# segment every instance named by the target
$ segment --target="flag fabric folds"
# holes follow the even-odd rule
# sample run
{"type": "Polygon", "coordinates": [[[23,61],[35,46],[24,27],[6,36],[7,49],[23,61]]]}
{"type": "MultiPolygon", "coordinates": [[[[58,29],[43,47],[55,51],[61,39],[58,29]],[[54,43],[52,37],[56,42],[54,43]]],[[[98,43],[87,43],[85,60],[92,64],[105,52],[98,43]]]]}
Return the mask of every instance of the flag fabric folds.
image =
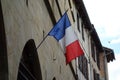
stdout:
{"type": "Polygon", "coordinates": [[[65,54],[66,58],[66,64],[67,64],[77,57],[83,54],[83,52],[82,48],[81,48],[77,37],[74,31],[71,26],[71,24],[67,15],[67,12],[64,13],[64,14],[52,29],[48,34],[49,36],[53,36],[60,44],[65,54]]]}

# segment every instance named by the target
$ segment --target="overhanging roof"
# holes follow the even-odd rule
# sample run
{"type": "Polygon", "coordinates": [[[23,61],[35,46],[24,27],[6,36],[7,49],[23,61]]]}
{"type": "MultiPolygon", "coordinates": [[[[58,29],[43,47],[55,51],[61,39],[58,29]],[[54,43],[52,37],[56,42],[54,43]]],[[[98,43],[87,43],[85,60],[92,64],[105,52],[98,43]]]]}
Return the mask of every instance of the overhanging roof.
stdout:
{"type": "Polygon", "coordinates": [[[90,30],[91,28],[91,23],[88,15],[86,9],[82,0],[74,0],[76,7],[79,13],[81,18],[82,18],[83,21],[86,26],[85,27],[90,30]]]}
{"type": "Polygon", "coordinates": [[[109,62],[115,60],[115,58],[114,51],[112,49],[105,47],[103,47],[105,53],[106,59],[107,57],[107,62],[109,62]]]}

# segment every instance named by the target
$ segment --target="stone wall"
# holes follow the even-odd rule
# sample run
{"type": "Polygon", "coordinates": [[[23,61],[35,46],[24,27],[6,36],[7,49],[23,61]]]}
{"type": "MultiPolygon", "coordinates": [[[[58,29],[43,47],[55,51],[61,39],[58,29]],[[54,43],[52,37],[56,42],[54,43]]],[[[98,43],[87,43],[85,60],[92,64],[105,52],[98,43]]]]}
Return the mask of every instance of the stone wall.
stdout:
{"type": "MultiPolygon", "coordinates": [[[[38,46],[40,42],[41,42],[43,38],[50,30],[53,26],[54,25],[51,20],[51,18],[49,15],[48,10],[45,4],[44,0],[1,0],[2,7],[3,13],[4,22],[5,26],[5,30],[7,47],[8,63],[8,70],[9,80],[17,80],[18,69],[20,61],[21,56],[25,45],[28,40],[32,39],[35,41],[35,45],[38,46]]],[[[47,37],[47,38],[37,50],[38,51],[38,55],[41,67],[42,76],[43,80],[52,80],[54,76],[56,79],[57,80],[74,80],[73,74],[68,64],[67,66],[65,62],[65,57],[59,45],[56,40],[52,37],[47,37]]],[[[54,0],[53,1],[52,8],[56,9],[55,5],[54,0]]],[[[60,16],[60,15],[55,15],[56,17],[56,22],[60,16]]]]}

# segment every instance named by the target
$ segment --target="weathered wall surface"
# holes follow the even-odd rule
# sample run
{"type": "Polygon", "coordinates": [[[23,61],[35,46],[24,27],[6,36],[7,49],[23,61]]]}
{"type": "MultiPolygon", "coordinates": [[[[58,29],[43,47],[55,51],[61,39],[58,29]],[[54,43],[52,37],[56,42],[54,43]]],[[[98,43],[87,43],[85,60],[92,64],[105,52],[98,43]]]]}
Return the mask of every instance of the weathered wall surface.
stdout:
{"type": "MultiPolygon", "coordinates": [[[[33,38],[37,47],[38,45],[43,38],[43,36],[45,36],[53,26],[46,6],[44,0],[1,0],[2,7],[4,20],[6,36],[7,44],[8,63],[9,76],[9,80],[16,80],[17,78],[18,68],[19,64],[23,49],[27,41],[33,38]]],[[[48,37],[38,49],[37,49],[41,66],[43,80],[52,80],[54,76],[55,78],[56,76],[56,80],[74,80],[74,78],[72,72],[70,68],[65,62],[65,58],[63,53],[59,45],[55,39],[51,37],[48,37]]],[[[56,20],[61,17],[59,15],[56,15],[56,20]]],[[[54,9],[55,8],[54,5],[52,5],[54,9]]],[[[54,4],[54,0],[53,3],[54,4]]]]}
{"type": "Polygon", "coordinates": [[[100,68],[101,80],[109,80],[108,75],[108,69],[106,56],[104,53],[101,53],[99,57],[100,59],[100,68]]]}

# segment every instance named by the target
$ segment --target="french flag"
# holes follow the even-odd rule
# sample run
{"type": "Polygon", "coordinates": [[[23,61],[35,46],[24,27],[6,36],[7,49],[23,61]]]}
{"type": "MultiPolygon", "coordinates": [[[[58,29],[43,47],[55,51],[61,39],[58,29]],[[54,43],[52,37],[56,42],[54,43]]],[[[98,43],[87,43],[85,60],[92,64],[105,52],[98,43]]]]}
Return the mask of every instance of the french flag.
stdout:
{"type": "Polygon", "coordinates": [[[49,36],[53,36],[60,44],[65,54],[66,58],[66,64],[67,64],[77,57],[83,55],[84,53],[81,47],[80,46],[78,39],[74,31],[71,26],[69,19],[67,15],[67,12],[64,13],[64,14],[52,29],[48,34],[49,36]]]}

